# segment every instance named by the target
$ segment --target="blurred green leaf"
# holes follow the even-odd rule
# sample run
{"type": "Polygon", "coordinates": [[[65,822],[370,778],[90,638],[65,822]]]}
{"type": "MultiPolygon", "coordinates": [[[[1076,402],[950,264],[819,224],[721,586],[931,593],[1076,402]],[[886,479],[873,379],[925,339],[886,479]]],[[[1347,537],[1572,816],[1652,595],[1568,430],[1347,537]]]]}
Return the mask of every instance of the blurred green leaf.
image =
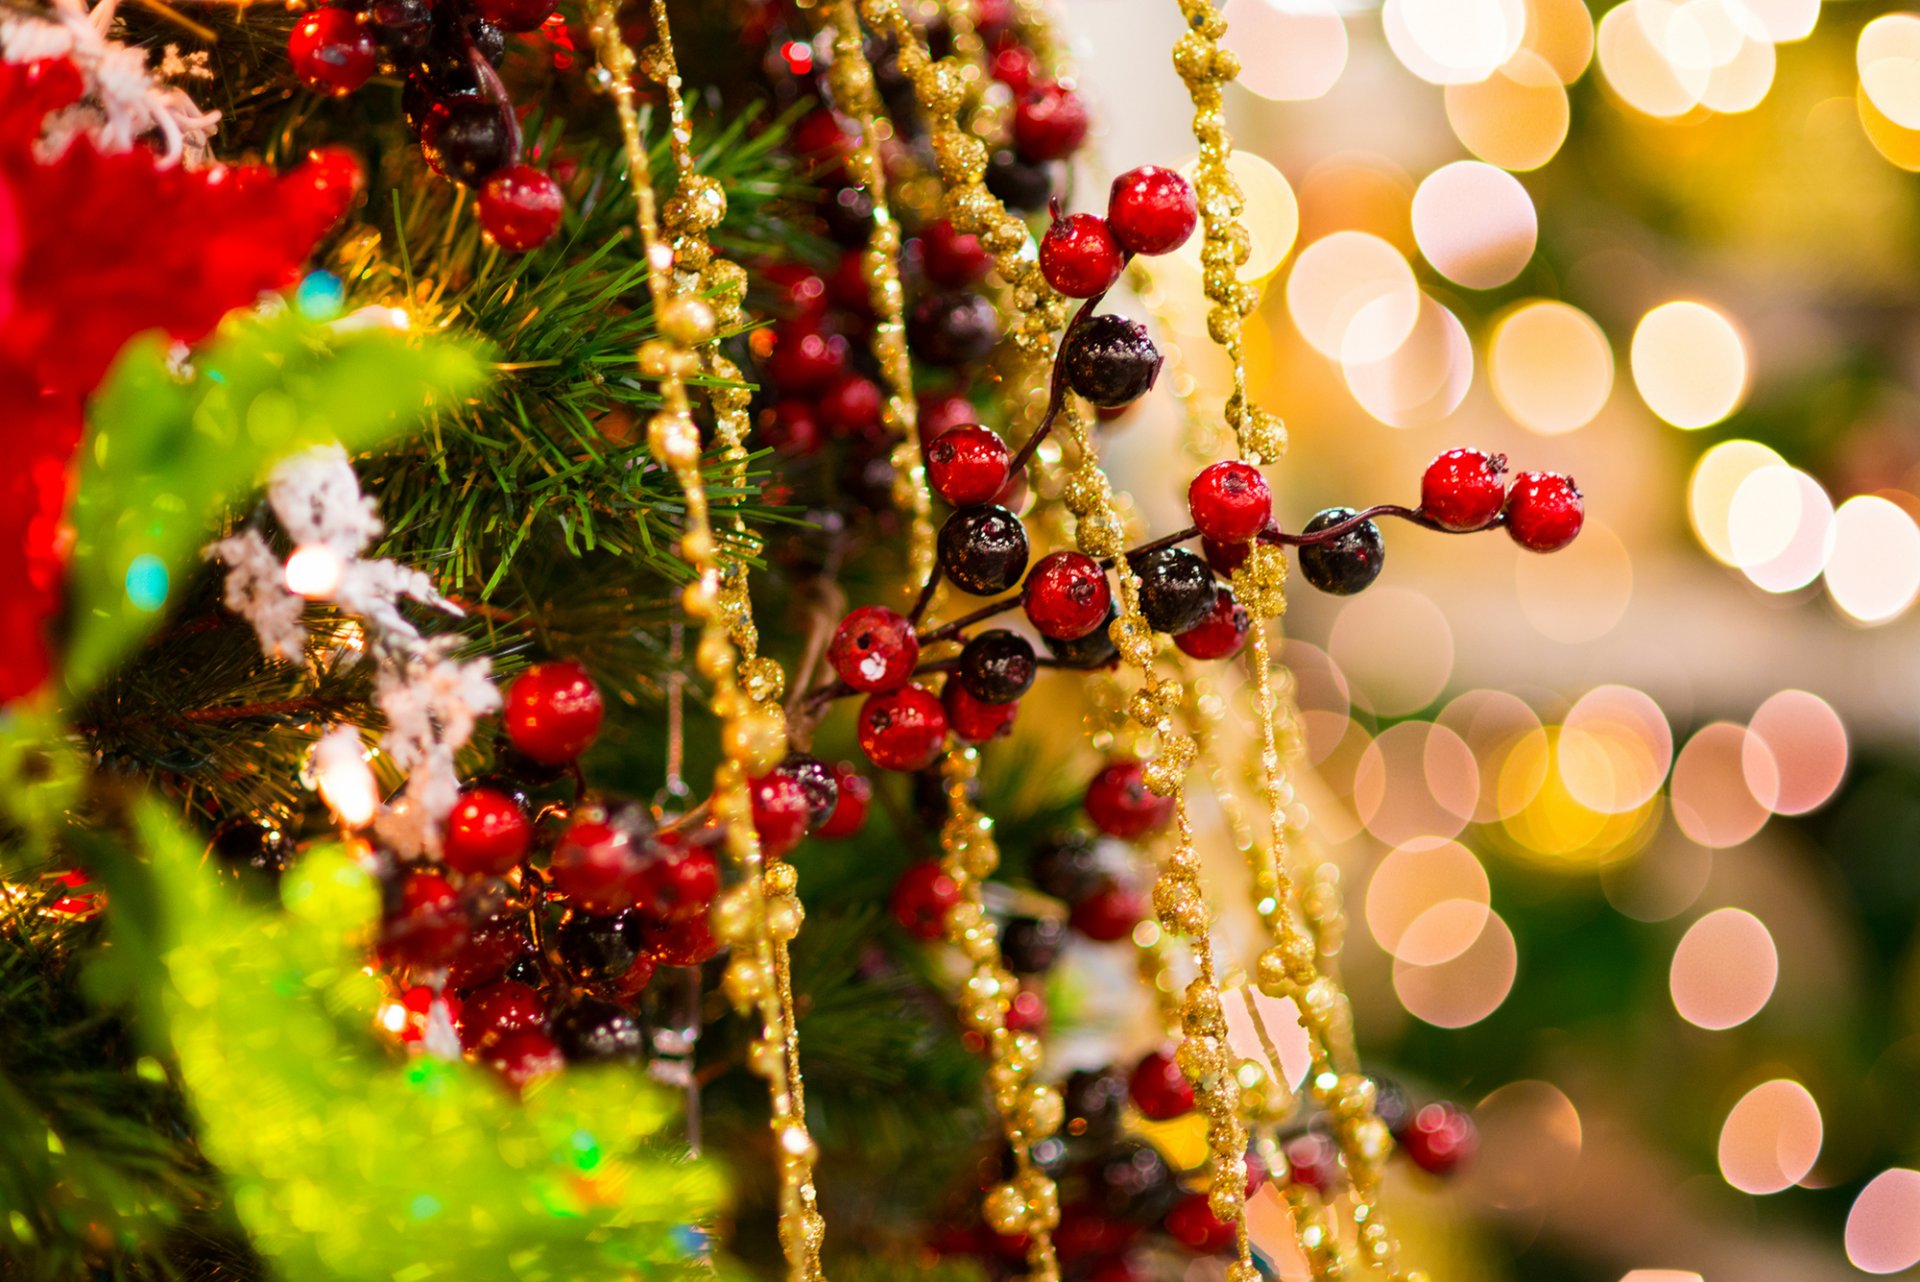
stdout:
{"type": "Polygon", "coordinates": [[[194,355],[192,373],[183,380],[169,366],[164,341],[151,335],[129,344],[91,404],[80,482],[71,510],[76,539],[69,577],[73,630],[65,661],[65,680],[75,697],[92,689],[156,622],[191,558],[226,506],[258,484],[271,464],[296,449],[334,439],[354,451],[398,433],[434,404],[454,402],[479,388],[483,375],[474,355],[451,343],[377,331],[340,335],[290,312],[268,318],[234,318],[194,355]]]}

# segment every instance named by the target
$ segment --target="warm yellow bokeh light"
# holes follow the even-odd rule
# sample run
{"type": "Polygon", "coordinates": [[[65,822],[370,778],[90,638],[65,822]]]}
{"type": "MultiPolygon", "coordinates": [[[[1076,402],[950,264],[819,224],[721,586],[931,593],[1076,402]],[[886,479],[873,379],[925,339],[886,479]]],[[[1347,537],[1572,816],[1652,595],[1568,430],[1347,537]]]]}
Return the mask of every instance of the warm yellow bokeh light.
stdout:
{"type": "Polygon", "coordinates": [[[1376,867],[1365,891],[1364,914],[1370,935],[1385,952],[1415,965],[1432,965],[1453,959],[1477,941],[1490,906],[1490,881],[1478,858],[1456,841],[1423,837],[1389,851],[1376,867]],[[1437,905],[1451,903],[1478,909],[1478,921],[1457,914],[1448,920],[1456,929],[1449,935],[1425,930],[1423,938],[1407,941],[1415,947],[1402,948],[1410,929],[1437,905]]]}
{"type": "Polygon", "coordinates": [[[1784,465],[1783,458],[1770,448],[1753,441],[1735,440],[1720,443],[1707,450],[1695,465],[1689,484],[1688,499],[1689,517],[1697,538],[1709,553],[1724,564],[1736,565],[1736,556],[1732,541],[1730,518],[1734,497],[1748,477],[1765,468],[1784,465]]]}
{"type": "Polygon", "coordinates": [[[1920,17],[1907,12],[1879,16],[1862,28],[1856,48],[1856,64],[1862,88],[1870,101],[1892,123],[1906,130],[1920,130],[1920,17]]]}
{"type": "Polygon", "coordinates": [[[1597,56],[1605,83],[1629,106],[1652,117],[1665,118],[1679,117],[1699,105],[1711,79],[1711,69],[1701,57],[1685,56],[1704,42],[1695,24],[1683,17],[1669,0],[1626,0],[1603,15],[1597,30],[1597,56]],[[1684,52],[1678,60],[1669,55],[1676,49],[1684,52]]]}
{"type": "Polygon", "coordinates": [[[1485,823],[1504,818],[1530,802],[1544,781],[1549,765],[1545,732],[1537,715],[1522,699],[1506,691],[1479,689],[1459,694],[1441,712],[1435,722],[1456,732],[1475,756],[1481,783],[1473,821],[1485,823]],[[1528,759],[1538,765],[1532,776],[1510,779],[1503,797],[1501,785],[1508,759],[1522,743],[1533,744],[1528,759]]]}
{"type": "Polygon", "coordinates": [[[1565,303],[1543,300],[1523,303],[1504,313],[1494,324],[1488,355],[1489,381],[1497,401],[1515,421],[1534,432],[1550,435],[1573,431],[1591,422],[1605,404],[1613,386],[1614,362],[1605,333],[1587,314],[1565,303]]]}
{"type": "Polygon", "coordinates": [[[1635,688],[1607,684],[1587,692],[1568,712],[1556,744],[1556,763],[1570,796],[1585,806],[1605,814],[1618,814],[1643,807],[1659,791],[1673,758],[1673,739],[1665,714],[1651,697],[1635,688]]]}
{"type": "MultiPolygon", "coordinates": [[[[1299,231],[1300,213],[1295,193],[1285,176],[1267,160],[1251,152],[1235,150],[1228,159],[1228,170],[1242,191],[1243,205],[1240,219],[1250,238],[1250,257],[1237,269],[1240,280],[1257,282],[1272,274],[1290,254],[1299,231]]],[[[1194,235],[1174,253],[1197,274],[1201,269],[1200,252],[1204,239],[1194,235]]],[[[1198,165],[1197,156],[1180,166],[1180,172],[1192,179],[1198,165]]]]}
{"type": "Polygon", "coordinates": [[[1798,41],[1810,35],[1817,23],[1821,7],[1821,0],[1742,0],[1743,9],[1757,23],[1762,36],[1776,44],[1798,41]]]}
{"type": "Polygon", "coordinates": [[[1523,171],[1539,168],[1552,159],[1566,139],[1570,121],[1570,107],[1566,91],[1557,72],[1546,61],[1525,49],[1485,79],[1445,88],[1444,99],[1447,118],[1457,137],[1476,157],[1508,170],[1523,171]]]}
{"type": "Polygon", "coordinates": [[[1848,617],[1865,624],[1883,623],[1903,613],[1920,593],[1920,529],[1903,509],[1884,498],[1865,494],[1845,501],[1834,514],[1832,549],[1825,570],[1825,583],[1832,600],[1848,617]]]}
{"type": "Polygon", "coordinates": [[[1857,110],[1864,130],[1873,145],[1889,163],[1909,172],[1920,172],[1920,130],[1906,129],[1888,118],[1869,98],[1865,85],[1860,84],[1855,93],[1857,110]]]}
{"type": "Polygon", "coordinates": [[[1634,334],[1629,356],[1635,386],[1650,409],[1663,420],[1682,429],[1697,429],[1721,422],[1738,408],[1746,393],[1749,364],[1745,343],[1730,319],[1717,309],[1698,301],[1682,300],[1656,306],[1643,317],[1634,334]]]}
{"type": "Polygon", "coordinates": [[[1791,592],[1812,583],[1826,568],[1834,546],[1835,510],[1822,485],[1808,474],[1782,465],[1769,465],[1749,475],[1736,490],[1728,513],[1728,534],[1735,561],[1754,585],[1773,593],[1791,592]]]}
{"type": "Polygon", "coordinates": [[[1368,591],[1349,599],[1341,608],[1329,634],[1328,651],[1350,681],[1354,703],[1380,716],[1401,716],[1424,707],[1443,692],[1453,667],[1454,645],[1451,627],[1443,611],[1429,597],[1407,588],[1377,584],[1368,591]]]}
{"type": "Polygon", "coordinates": [[[1544,866],[1570,872],[1587,871],[1630,858],[1642,848],[1656,826],[1661,811],[1659,795],[1641,807],[1616,814],[1603,813],[1582,803],[1571,793],[1557,763],[1561,729],[1557,725],[1519,742],[1501,766],[1499,788],[1505,819],[1489,833],[1500,838],[1505,847],[1544,866]],[[1518,795],[1529,795],[1524,805],[1508,804],[1518,795]]]}
{"type": "Polygon", "coordinates": [[[1316,351],[1334,360],[1362,363],[1388,358],[1411,334],[1420,310],[1420,294],[1407,261],[1386,241],[1364,232],[1335,232],[1305,247],[1296,259],[1285,289],[1288,311],[1301,334],[1316,351]]]}
{"type": "Polygon", "coordinates": [[[1478,769],[1472,750],[1450,728],[1412,719],[1384,729],[1363,754],[1355,769],[1353,799],[1356,813],[1368,830],[1384,844],[1396,845],[1426,837],[1452,837],[1462,830],[1475,809],[1479,791],[1478,769]]]}
{"type": "MultiPolygon", "coordinates": [[[[1512,931],[1495,911],[1487,910],[1473,943],[1451,959],[1428,967],[1396,960],[1393,967],[1393,987],[1403,1006],[1418,1019],[1440,1028],[1460,1028],[1479,1022],[1495,1011],[1511,991],[1517,972],[1517,949],[1512,931]]],[[[1451,937],[1463,927],[1468,915],[1482,910],[1453,900],[1435,905],[1409,927],[1408,934],[1425,934],[1429,918],[1438,923],[1436,934],[1451,937]]]]}
{"type": "MultiPolygon", "coordinates": [[[[1743,38],[1730,59],[1712,69],[1706,86],[1702,93],[1702,105],[1720,113],[1733,114],[1751,110],[1763,102],[1773,83],[1777,62],[1773,44],[1763,39],[1743,38]]],[[[1716,4],[1727,4],[1730,0],[1704,0],[1716,4]]]]}
{"type": "Polygon", "coordinates": [[[1509,283],[1525,266],[1534,252],[1539,225],[1533,202],[1520,182],[1498,167],[1473,161],[1458,161],[1435,170],[1417,187],[1412,206],[1412,224],[1416,242],[1428,263],[1449,280],[1469,288],[1488,289],[1509,283]]]}
{"type": "Polygon", "coordinates": [[[1633,563],[1625,542],[1605,523],[1589,516],[1576,542],[1550,557],[1522,556],[1514,558],[1516,592],[1522,613],[1538,634],[1567,645],[1584,645],[1607,635],[1623,620],[1631,602],[1634,579],[1633,563]]]}
{"type": "Polygon", "coordinates": [[[1527,25],[1523,40],[1523,48],[1544,60],[1554,71],[1563,84],[1571,85],[1580,78],[1591,60],[1594,49],[1594,28],[1592,16],[1583,0],[1527,0],[1527,25]]]}
{"type": "Polygon", "coordinates": [[[1284,5],[1270,0],[1228,0],[1221,13],[1228,27],[1222,45],[1239,56],[1241,65],[1238,83],[1259,96],[1276,101],[1303,101],[1322,97],[1336,84],[1348,63],[1349,45],[1345,22],[1333,0],[1289,0],[1284,5]]]}
{"type": "Polygon", "coordinates": [[[1486,78],[1510,59],[1520,46],[1528,22],[1523,0],[1385,0],[1381,10],[1382,23],[1391,52],[1415,75],[1436,85],[1468,83],[1486,78]]]}
{"type": "Polygon", "coordinates": [[[1728,908],[1711,912],[1696,920],[1677,944],[1670,970],[1670,993],[1677,1012],[1690,1023],[1713,1032],[1746,1023],[1764,1007],[1774,991],[1779,971],[1778,953],[1770,932],[1756,916],[1743,910],[1728,908]]]}
{"type": "Polygon", "coordinates": [[[1471,386],[1473,374],[1473,347],[1464,327],[1453,312],[1422,293],[1419,315],[1411,332],[1395,351],[1378,360],[1342,362],[1342,371],[1348,387],[1357,402],[1372,416],[1388,426],[1406,428],[1430,425],[1444,420],[1458,408],[1471,386]]]}

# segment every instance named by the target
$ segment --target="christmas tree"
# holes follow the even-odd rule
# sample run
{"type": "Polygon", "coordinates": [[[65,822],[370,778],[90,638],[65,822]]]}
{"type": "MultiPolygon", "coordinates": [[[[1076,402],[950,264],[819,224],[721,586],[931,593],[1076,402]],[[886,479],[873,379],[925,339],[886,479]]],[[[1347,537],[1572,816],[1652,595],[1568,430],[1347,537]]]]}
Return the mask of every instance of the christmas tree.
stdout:
{"type": "MultiPolygon", "coordinates": [[[[1644,858],[1663,799],[1696,845],[1729,846],[1660,713],[1605,685],[1547,724],[1504,690],[1359,703],[1325,653],[1282,634],[1290,599],[1378,601],[1388,546],[1498,547],[1575,594],[1604,594],[1606,564],[1572,557],[1586,502],[1551,440],[1308,475],[1292,465],[1263,301],[1283,260],[1293,324],[1379,423],[1448,425],[1463,398],[1447,291],[1488,293],[1495,392],[1510,420],[1551,436],[1594,418],[1579,378],[1497,363],[1502,334],[1566,360],[1595,324],[1563,302],[1503,305],[1523,268],[1499,215],[1536,158],[1469,93],[1548,72],[1562,112],[1595,40],[1592,18],[1548,3],[1389,3],[1380,47],[1446,91],[1445,116],[1479,161],[1436,168],[1409,208],[1429,294],[1361,214],[1308,236],[1291,186],[1244,150],[1245,90],[1311,100],[1312,58],[1258,62],[1262,32],[1310,51],[1333,11],[1166,0],[1153,62],[1182,139],[1163,152],[1110,133],[1104,170],[1087,143],[1102,112],[1064,16],[1035,1],[339,0],[289,8],[52,0],[0,18],[0,406],[26,456],[0,509],[8,644],[0,662],[0,1250],[7,1278],[376,1279],[683,1276],[1147,1278],[1612,1276],[1604,1249],[1496,1250],[1449,1228],[1453,1177],[1482,1143],[1465,1091],[1532,1161],[1552,1164],[1567,1096],[1526,1076],[1542,1032],[1588,1017],[1596,1048],[1635,1008],[1595,987],[1646,960],[1539,868],[1559,859],[1591,889],[1644,858]],[[1359,917],[1421,1030],[1367,1026],[1380,969],[1347,945],[1359,917]],[[1505,977],[1484,1009],[1472,966],[1505,947],[1505,977]],[[1516,933],[1536,974],[1510,1000],[1516,933]]],[[[1697,370],[1661,375],[1662,343],[1711,364],[1696,314],[1667,311],[1633,338],[1634,378],[1655,415],[1689,429],[1725,419],[1697,370]]],[[[1759,824],[1827,801],[1757,715],[1730,751],[1759,824]]],[[[1422,662],[1393,615],[1340,614],[1405,674],[1422,662]]],[[[1603,42],[1603,66],[1632,110],[1662,115],[1627,53],[1603,42]]],[[[1523,1163],[1474,1187],[1493,1208],[1531,1207],[1523,1163]]],[[[1722,989],[1689,1000],[1676,954],[1671,997],[1692,1024],[1715,1025],[1722,989]]],[[[1726,0],[1738,63],[1773,12],[1726,0]]],[[[1736,113],[1740,92],[1706,76],[1685,111],[1736,113]]],[[[1782,551],[1733,562],[1769,593],[1782,551]]]]}

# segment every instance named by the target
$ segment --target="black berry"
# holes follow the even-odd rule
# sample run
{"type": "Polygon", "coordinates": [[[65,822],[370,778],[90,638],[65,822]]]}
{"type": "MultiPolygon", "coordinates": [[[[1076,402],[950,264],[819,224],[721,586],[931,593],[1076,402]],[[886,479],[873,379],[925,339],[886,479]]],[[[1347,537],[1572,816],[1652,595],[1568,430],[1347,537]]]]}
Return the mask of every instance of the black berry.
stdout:
{"type": "Polygon", "coordinates": [[[577,1063],[638,1060],[644,1051],[644,1034],[636,1018],[615,1004],[597,998],[586,997],[560,1011],[551,1021],[551,1035],[569,1061],[577,1063]]]}
{"type": "Polygon", "coordinates": [[[1056,663],[1064,669],[1089,670],[1110,666],[1118,661],[1118,652],[1110,634],[1111,624],[1117,616],[1117,609],[1110,604],[1106,619],[1085,636],[1071,640],[1062,640],[1048,636],[1043,638],[1056,663]]]}
{"type": "MultiPolygon", "coordinates": [[[[1352,595],[1371,585],[1380,575],[1384,560],[1384,542],[1378,527],[1372,520],[1366,520],[1327,542],[1303,544],[1299,549],[1300,567],[1308,582],[1321,591],[1337,595],[1352,595]]],[[[1329,508],[1315,515],[1302,530],[1303,535],[1312,535],[1341,523],[1356,515],[1354,508],[1329,508]]]]}
{"type": "Polygon", "coordinates": [[[830,767],[816,757],[800,753],[792,753],[777,767],[777,771],[795,779],[807,801],[809,831],[816,831],[830,819],[839,800],[839,786],[830,767]]]}
{"type": "Polygon", "coordinates": [[[506,34],[502,27],[493,22],[477,18],[469,23],[468,28],[475,46],[490,66],[498,67],[504,58],[506,50],[506,34]]]}
{"type": "Polygon", "coordinates": [[[1123,1219],[1145,1223],[1158,1223],[1183,1193],[1167,1162],[1151,1144],[1134,1139],[1120,1141],[1113,1151],[1094,1171],[1095,1195],[1109,1213],[1123,1219]]]}
{"type": "Polygon", "coordinates": [[[375,0],[370,11],[370,24],[376,38],[387,50],[396,55],[415,55],[425,50],[432,36],[432,11],[426,0],[375,0]]]}
{"type": "Polygon", "coordinates": [[[957,586],[974,595],[990,595],[1008,590],[1019,582],[1027,567],[1029,552],[1028,537],[1017,515],[1005,508],[993,504],[960,509],[947,519],[938,536],[938,555],[942,570],[957,586]]]}
{"type": "Polygon", "coordinates": [[[985,183],[991,194],[1016,212],[1035,212],[1046,208],[1054,193],[1053,167],[1045,163],[1030,163],[1023,161],[1009,148],[994,152],[989,161],[985,183]]]}
{"type": "Polygon", "coordinates": [[[497,103],[477,98],[457,98],[443,102],[428,118],[421,132],[421,149],[430,166],[447,177],[471,187],[516,161],[512,132],[497,103]]]}
{"type": "Polygon", "coordinates": [[[1211,611],[1216,593],[1215,578],[1203,558],[1183,548],[1168,547],[1155,550],[1133,560],[1132,567],[1141,580],[1140,607],[1147,621],[1155,631],[1180,634],[1203,621],[1211,611]]]}
{"type": "Polygon", "coordinates": [[[822,203],[822,214],[829,236],[838,244],[847,248],[863,248],[867,243],[873,227],[874,201],[866,187],[848,186],[829,193],[822,203]]]}
{"type": "Polygon", "coordinates": [[[959,680],[973,697],[988,704],[1004,704],[1020,699],[1031,687],[1037,673],[1037,661],[1031,644],[1018,634],[1002,628],[981,633],[968,642],[960,657],[959,680]]]}
{"type": "Polygon", "coordinates": [[[1056,918],[1015,917],[1006,923],[1001,936],[1002,955],[1008,965],[1016,974],[1036,976],[1052,968],[1065,946],[1069,933],[1066,921],[1056,918]]]}
{"type": "Polygon", "coordinates": [[[979,361],[992,352],[1000,337],[998,316],[991,302],[981,295],[969,292],[954,292],[930,295],[916,304],[907,321],[907,337],[914,354],[932,365],[956,367],[979,361]]]}
{"type": "Polygon", "coordinates": [[[581,984],[617,981],[632,968],[644,949],[644,924],[639,913],[630,910],[608,915],[575,913],[558,932],[558,947],[562,963],[570,977],[581,984]]]}
{"type": "Polygon", "coordinates": [[[1093,892],[1100,884],[1104,876],[1090,838],[1079,832],[1066,829],[1047,838],[1034,853],[1028,870],[1036,886],[1045,893],[1068,903],[1074,902],[1093,892]]]}
{"type": "Polygon", "coordinates": [[[1131,403],[1153,386],[1163,360],[1144,326],[1114,314],[1096,315],[1075,326],[1066,339],[1062,358],[1071,390],[1097,406],[1112,408],[1131,403]]]}
{"type": "Polygon", "coordinates": [[[270,874],[282,873],[290,864],[292,850],[281,827],[270,822],[263,822],[248,816],[240,816],[225,822],[215,831],[212,842],[213,853],[230,869],[246,868],[270,874]]]}
{"type": "Polygon", "coordinates": [[[1097,1070],[1077,1070],[1068,1076],[1062,1088],[1065,1115],[1064,1134],[1075,1137],[1087,1137],[1096,1141],[1110,1138],[1118,1129],[1129,1091],[1128,1073],[1114,1068],[1097,1070]]]}

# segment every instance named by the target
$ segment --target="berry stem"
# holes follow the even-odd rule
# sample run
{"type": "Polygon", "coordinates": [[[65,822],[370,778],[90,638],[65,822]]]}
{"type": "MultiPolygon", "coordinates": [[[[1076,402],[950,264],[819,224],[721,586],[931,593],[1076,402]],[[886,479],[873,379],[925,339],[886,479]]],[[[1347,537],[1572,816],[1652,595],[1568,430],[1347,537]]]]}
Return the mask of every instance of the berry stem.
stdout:
{"type": "Polygon", "coordinates": [[[474,69],[483,89],[499,111],[507,127],[513,164],[519,163],[523,153],[523,133],[512,99],[497,72],[479,48],[470,31],[463,24],[460,29],[467,57],[474,69]]]}
{"type": "Polygon", "coordinates": [[[926,583],[920,592],[908,616],[909,623],[917,626],[930,605],[943,576],[943,569],[936,558],[926,583]]]}
{"type": "MultiPolygon", "coordinates": [[[[1086,300],[1066,327],[1056,348],[1052,365],[1047,409],[1040,423],[1010,462],[1009,475],[1017,476],[1050,433],[1064,405],[1067,388],[1063,358],[1069,338],[1079,326],[1089,318],[1108,291],[1103,291],[1086,300]]],[[[1132,256],[1123,254],[1123,266],[1132,256]]]]}

